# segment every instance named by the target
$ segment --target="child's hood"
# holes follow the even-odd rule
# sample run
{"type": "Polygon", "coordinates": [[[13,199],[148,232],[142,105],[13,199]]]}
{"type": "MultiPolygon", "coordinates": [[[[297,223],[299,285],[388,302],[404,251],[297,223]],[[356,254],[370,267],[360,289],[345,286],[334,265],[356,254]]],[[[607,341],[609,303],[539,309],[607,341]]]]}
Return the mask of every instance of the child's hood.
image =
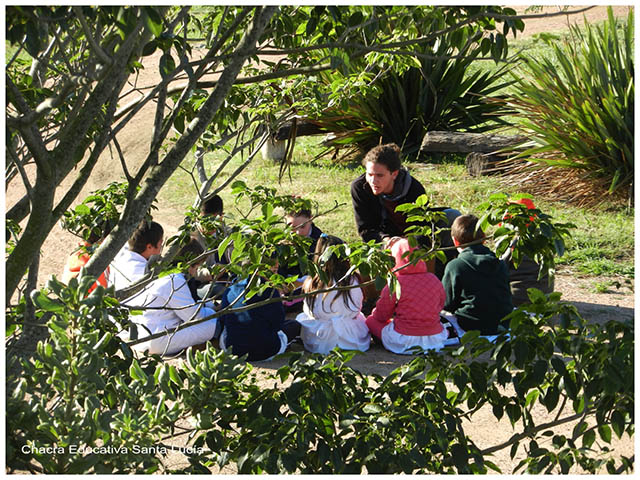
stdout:
{"type": "MultiPolygon", "coordinates": [[[[395,268],[401,267],[409,263],[409,253],[415,249],[410,247],[407,239],[402,238],[394,243],[391,249],[391,252],[396,261],[395,268]]],[[[427,267],[424,261],[421,260],[414,265],[409,265],[396,272],[396,275],[401,275],[425,273],[427,272],[427,267]]]]}

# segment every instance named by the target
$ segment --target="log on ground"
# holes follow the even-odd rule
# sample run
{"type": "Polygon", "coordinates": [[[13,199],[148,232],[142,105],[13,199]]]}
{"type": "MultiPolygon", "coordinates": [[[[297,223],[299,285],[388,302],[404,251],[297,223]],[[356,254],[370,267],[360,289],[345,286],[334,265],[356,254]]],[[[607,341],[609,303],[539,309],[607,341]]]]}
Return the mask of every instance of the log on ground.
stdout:
{"type": "Polygon", "coordinates": [[[426,132],[421,145],[421,152],[426,153],[432,152],[449,153],[469,153],[473,152],[486,154],[495,153],[505,148],[518,146],[528,140],[523,136],[457,132],[439,131],[426,132]]]}

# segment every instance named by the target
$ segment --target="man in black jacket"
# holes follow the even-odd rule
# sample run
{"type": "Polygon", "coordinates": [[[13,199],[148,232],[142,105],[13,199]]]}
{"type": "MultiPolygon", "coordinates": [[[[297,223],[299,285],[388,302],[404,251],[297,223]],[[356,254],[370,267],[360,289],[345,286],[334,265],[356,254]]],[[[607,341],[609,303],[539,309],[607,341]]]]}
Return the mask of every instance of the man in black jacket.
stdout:
{"type": "MultiPolygon", "coordinates": [[[[404,232],[409,225],[404,214],[394,211],[398,205],[415,202],[418,197],[426,192],[424,188],[401,164],[400,149],[396,144],[387,144],[377,146],[368,152],[363,161],[366,171],[351,183],[351,194],[355,219],[359,235],[365,241],[374,240],[378,242],[384,242],[385,248],[389,248],[399,237],[405,236],[404,232]]],[[[453,246],[449,231],[440,234],[441,247],[453,246]]],[[[434,208],[434,210],[443,210],[447,215],[449,225],[459,213],[456,209],[434,208]]],[[[441,279],[445,266],[436,261],[435,274],[441,279]]],[[[448,259],[456,256],[456,250],[447,251],[448,259]]],[[[429,271],[433,271],[432,265],[429,271]]],[[[442,227],[447,225],[437,225],[442,227]]]]}

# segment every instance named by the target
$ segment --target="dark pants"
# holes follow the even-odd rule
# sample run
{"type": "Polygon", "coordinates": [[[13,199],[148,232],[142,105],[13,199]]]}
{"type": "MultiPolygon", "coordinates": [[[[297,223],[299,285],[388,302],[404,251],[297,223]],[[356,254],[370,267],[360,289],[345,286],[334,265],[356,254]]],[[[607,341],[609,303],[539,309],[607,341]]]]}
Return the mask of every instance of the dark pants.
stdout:
{"type": "Polygon", "coordinates": [[[286,320],[283,324],[281,330],[286,334],[289,344],[296,338],[300,336],[301,329],[301,325],[298,321],[294,320],[286,320]]]}

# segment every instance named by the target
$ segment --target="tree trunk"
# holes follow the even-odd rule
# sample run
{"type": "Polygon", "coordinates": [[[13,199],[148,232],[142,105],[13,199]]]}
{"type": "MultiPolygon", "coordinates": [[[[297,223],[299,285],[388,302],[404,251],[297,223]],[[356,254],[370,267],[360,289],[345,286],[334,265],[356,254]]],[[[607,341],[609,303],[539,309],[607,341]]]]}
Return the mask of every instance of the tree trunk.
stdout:
{"type": "Polygon", "coordinates": [[[44,226],[49,226],[51,222],[55,189],[55,181],[39,171],[32,195],[37,199],[37,205],[33,206],[29,219],[22,234],[13,251],[5,263],[6,297],[5,301],[7,305],[11,302],[11,298],[16,290],[28,267],[33,263],[35,255],[39,255],[39,251],[49,232],[44,226]]]}

